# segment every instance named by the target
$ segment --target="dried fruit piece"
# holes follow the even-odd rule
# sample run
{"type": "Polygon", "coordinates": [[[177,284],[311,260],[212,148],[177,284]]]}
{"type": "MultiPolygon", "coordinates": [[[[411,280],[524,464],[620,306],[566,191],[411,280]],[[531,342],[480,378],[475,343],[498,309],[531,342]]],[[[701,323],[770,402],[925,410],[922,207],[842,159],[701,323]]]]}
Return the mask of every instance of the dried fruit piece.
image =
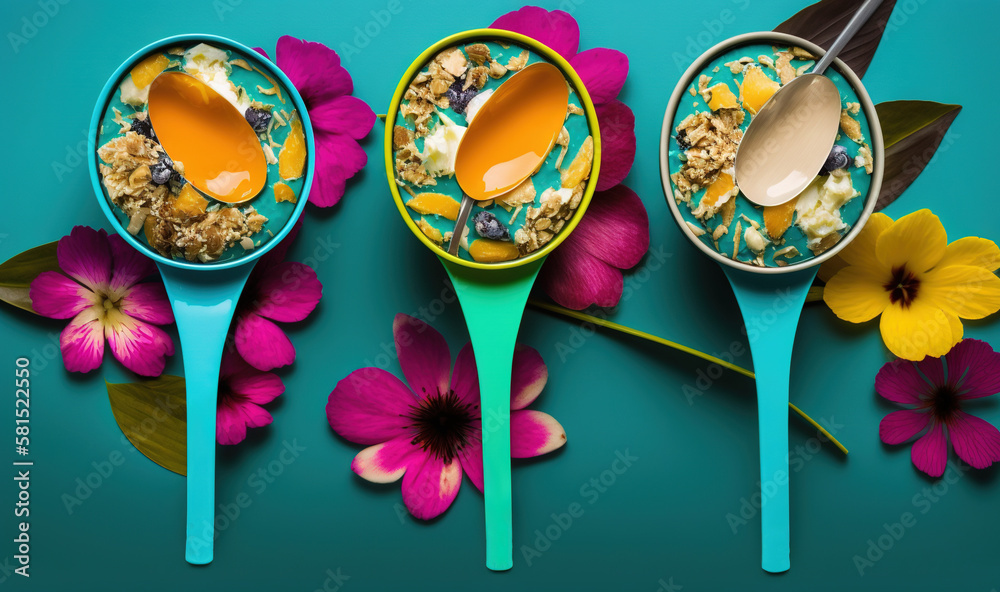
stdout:
{"type": "Polygon", "coordinates": [[[180,217],[189,218],[200,216],[205,214],[209,202],[188,183],[183,186],[180,193],[174,201],[173,206],[174,213],[180,217]]]}
{"type": "Polygon", "coordinates": [[[293,189],[285,183],[278,182],[274,184],[275,203],[286,202],[296,203],[297,199],[293,189]]]}
{"type": "Polygon", "coordinates": [[[703,96],[709,108],[713,111],[724,109],[737,108],[738,104],[736,96],[725,83],[718,83],[708,88],[704,91],[703,96]]]}
{"type": "Polygon", "coordinates": [[[752,66],[745,73],[741,90],[741,98],[744,108],[753,115],[757,113],[770,98],[780,87],[779,83],[773,80],[766,75],[760,67],[752,66]]]}
{"type": "Polygon", "coordinates": [[[484,43],[477,43],[465,46],[465,51],[469,59],[470,59],[478,65],[482,65],[491,60],[490,50],[484,43]]]}
{"type": "Polygon", "coordinates": [[[435,243],[440,245],[443,241],[443,236],[440,230],[434,227],[423,218],[415,222],[425,236],[435,243]]]}
{"type": "Polygon", "coordinates": [[[291,128],[279,155],[279,174],[284,179],[296,179],[302,176],[304,170],[306,157],[306,148],[302,122],[296,117],[291,123],[291,128]]]}
{"type": "Polygon", "coordinates": [[[772,240],[780,239],[787,230],[792,224],[796,205],[798,200],[797,198],[776,206],[765,206],[763,210],[763,220],[765,228],[772,240]]]}
{"type": "Polygon", "coordinates": [[[563,188],[571,188],[576,186],[588,178],[593,165],[594,151],[594,144],[592,136],[588,136],[582,144],[570,165],[561,175],[561,184],[563,188]]]}
{"type": "Polygon", "coordinates": [[[142,89],[146,87],[161,73],[169,66],[170,59],[160,53],[146,58],[137,64],[130,72],[132,80],[137,88],[142,89]]]}
{"type": "Polygon", "coordinates": [[[485,238],[481,238],[472,242],[469,247],[469,252],[473,259],[478,262],[500,262],[515,259],[519,256],[518,248],[511,242],[493,240],[485,238]]]}
{"type": "Polygon", "coordinates": [[[710,208],[714,212],[731,194],[735,186],[733,180],[732,176],[727,173],[720,173],[716,180],[708,187],[699,205],[699,209],[706,208],[710,208]]]}
{"type": "Polygon", "coordinates": [[[405,203],[406,206],[420,214],[424,215],[433,214],[438,215],[450,220],[456,220],[460,207],[460,203],[451,197],[447,195],[439,193],[423,193],[415,196],[405,203]]]}
{"type": "Polygon", "coordinates": [[[864,143],[864,137],[861,132],[860,123],[850,115],[847,109],[842,109],[840,120],[840,128],[851,140],[859,144],[864,143]]]}

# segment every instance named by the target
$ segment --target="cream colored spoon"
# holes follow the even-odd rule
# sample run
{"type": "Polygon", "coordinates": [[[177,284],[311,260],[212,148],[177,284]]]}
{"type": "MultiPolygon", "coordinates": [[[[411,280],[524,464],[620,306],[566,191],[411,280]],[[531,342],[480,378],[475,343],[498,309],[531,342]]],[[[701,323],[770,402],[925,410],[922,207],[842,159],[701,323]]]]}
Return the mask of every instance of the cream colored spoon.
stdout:
{"type": "Polygon", "coordinates": [[[810,73],[797,78],[778,89],[753,118],[739,145],[735,161],[735,181],[740,191],[751,201],[762,206],[776,206],[789,201],[799,195],[821,170],[835,141],[840,122],[841,102],[839,90],[830,79],[822,75],[846,44],[868,20],[883,0],[867,0],[810,73]]]}

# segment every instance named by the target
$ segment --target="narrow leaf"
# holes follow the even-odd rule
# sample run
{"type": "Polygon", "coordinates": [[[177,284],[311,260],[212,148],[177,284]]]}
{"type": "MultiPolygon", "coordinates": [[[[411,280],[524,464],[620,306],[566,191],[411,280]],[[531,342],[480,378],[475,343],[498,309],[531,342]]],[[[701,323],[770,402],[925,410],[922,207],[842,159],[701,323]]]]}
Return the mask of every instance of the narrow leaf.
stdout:
{"type": "Polygon", "coordinates": [[[151,460],[169,470],[182,475],[186,475],[186,413],[185,382],[182,377],[164,375],[157,378],[134,383],[106,383],[112,410],[116,421],[124,434],[135,447],[151,460]]]}
{"type": "Polygon", "coordinates": [[[880,211],[898,198],[903,192],[920,174],[936,153],[950,126],[962,108],[960,105],[938,103],[927,101],[912,101],[905,100],[885,102],[875,105],[884,137],[885,153],[884,178],[875,210],[880,211]]]}
{"type": "Polygon", "coordinates": [[[57,242],[52,242],[25,251],[0,264],[0,299],[14,306],[33,312],[29,295],[30,284],[42,272],[59,270],[56,253],[57,242]]]}
{"type": "MultiPolygon", "coordinates": [[[[863,3],[863,0],[822,0],[803,9],[774,29],[775,31],[794,35],[807,39],[827,50],[863,3]]],[[[885,0],[856,35],[852,38],[838,55],[860,78],[864,76],[878,47],[896,0],[885,0]]]]}

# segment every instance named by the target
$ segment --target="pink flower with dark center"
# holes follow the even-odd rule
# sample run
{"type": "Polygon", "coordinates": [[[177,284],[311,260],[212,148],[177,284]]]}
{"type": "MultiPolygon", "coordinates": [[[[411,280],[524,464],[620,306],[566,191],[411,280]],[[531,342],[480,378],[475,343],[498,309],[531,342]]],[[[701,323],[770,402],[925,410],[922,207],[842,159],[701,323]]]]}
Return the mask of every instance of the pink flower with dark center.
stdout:
{"type": "MultiPolygon", "coordinates": [[[[429,520],[443,513],[456,498],[464,472],[477,489],[483,490],[482,441],[479,382],[471,344],[467,344],[459,353],[452,373],[450,351],[442,335],[421,321],[400,313],[394,320],[394,337],[399,362],[407,384],[380,368],[362,368],[340,381],[330,395],[326,409],[329,423],[338,434],[348,440],[368,447],[357,454],[352,464],[352,470],[367,481],[389,483],[402,479],[402,498],[409,512],[419,519],[429,520]]],[[[562,426],[547,413],[526,409],[539,395],[547,380],[547,369],[538,352],[528,346],[518,346],[514,353],[511,396],[511,436],[512,458],[534,457],[559,448],[567,440],[562,426]]]]}
{"type": "Polygon", "coordinates": [[[616,306],[624,292],[622,271],[638,264],[649,247],[649,225],[647,213],[639,197],[622,184],[633,164],[636,150],[635,119],[631,110],[616,98],[624,85],[628,72],[628,57],[614,49],[594,48],[579,52],[580,31],[577,22],[567,12],[528,6],[499,17],[490,27],[518,32],[546,45],[568,60],[583,82],[595,106],[601,137],[601,160],[597,191],[579,225],[549,257],[539,275],[538,285],[556,302],[568,308],[582,309],[594,304],[606,307],[616,306]]]}
{"type": "Polygon", "coordinates": [[[246,438],[248,428],[264,427],[272,422],[272,415],[260,406],[269,403],[284,392],[284,386],[280,378],[273,373],[260,371],[247,364],[235,351],[229,350],[224,353],[221,364],[217,405],[217,440],[219,444],[228,445],[238,444],[246,438]]]}
{"type": "MultiPolygon", "coordinates": [[[[277,42],[275,63],[286,75],[298,91],[306,105],[315,136],[316,168],[309,201],[320,207],[330,207],[337,203],[345,191],[346,181],[363,168],[367,161],[367,155],[357,142],[370,132],[375,122],[375,114],[365,102],[353,96],[353,81],[346,69],[341,66],[340,58],[335,51],[320,43],[304,41],[290,36],[282,36],[277,42]]],[[[254,49],[270,59],[262,48],[254,49]]]]}
{"type": "Polygon", "coordinates": [[[918,363],[899,359],[884,365],[876,377],[875,388],[879,395],[908,408],[888,414],[880,423],[880,438],[887,444],[900,444],[927,430],[911,447],[911,460],[918,469],[933,477],[941,477],[946,469],[949,441],[958,457],[973,467],[983,469],[1000,460],[1000,431],[989,423],[962,410],[968,402],[1000,392],[1000,356],[986,342],[965,338],[942,358],[926,357],[918,363]]]}
{"type": "Polygon", "coordinates": [[[34,311],[45,317],[72,320],[61,333],[60,345],[66,370],[77,372],[88,372],[102,365],[105,340],[115,357],[128,369],[143,376],[159,376],[164,369],[166,356],[174,355],[172,339],[158,326],[172,323],[174,318],[163,284],[159,281],[142,281],[157,272],[152,261],[127,244],[121,237],[83,226],[75,226],[69,235],[59,240],[57,250],[58,263],[62,273],[52,271],[42,272],[31,284],[29,294],[34,311]]]}
{"type": "Polygon", "coordinates": [[[322,285],[313,269],[306,264],[284,260],[291,243],[295,238],[301,226],[300,221],[285,239],[261,257],[249,278],[239,301],[234,318],[234,342],[237,350],[244,360],[258,370],[265,371],[291,364],[295,358],[295,349],[287,335],[275,322],[289,323],[303,320],[317,307],[322,295],[322,285]]]}

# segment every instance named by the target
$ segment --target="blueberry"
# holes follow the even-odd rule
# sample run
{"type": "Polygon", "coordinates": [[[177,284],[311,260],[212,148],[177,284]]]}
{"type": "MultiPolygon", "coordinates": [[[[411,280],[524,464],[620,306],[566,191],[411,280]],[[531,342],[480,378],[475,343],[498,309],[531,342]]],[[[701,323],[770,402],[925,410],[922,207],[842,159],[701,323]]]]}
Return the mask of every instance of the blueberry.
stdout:
{"type": "Polygon", "coordinates": [[[499,221],[494,214],[488,211],[481,211],[475,215],[473,220],[476,231],[481,236],[488,239],[497,240],[510,240],[508,228],[499,221]]]}
{"type": "Polygon", "coordinates": [[[851,160],[843,146],[835,144],[828,156],[820,172],[823,175],[828,175],[834,170],[849,167],[851,160]]]}
{"type": "Polygon", "coordinates": [[[675,137],[680,150],[685,151],[691,148],[692,146],[688,140],[686,133],[682,131],[675,137]]]}
{"type": "Polygon", "coordinates": [[[262,133],[266,131],[270,122],[272,115],[269,111],[248,107],[245,113],[245,118],[255,132],[262,133]]]}
{"type": "Polygon", "coordinates": [[[155,141],[156,137],[147,115],[146,119],[134,119],[131,124],[131,130],[147,138],[155,141]]]}
{"type": "Polygon", "coordinates": [[[464,81],[460,79],[454,81],[445,93],[445,95],[449,100],[449,105],[455,112],[460,114],[464,113],[469,101],[477,95],[478,91],[473,85],[467,89],[463,90],[464,81]]]}
{"type": "Polygon", "coordinates": [[[152,178],[152,182],[157,185],[161,185],[166,184],[175,173],[172,160],[165,154],[162,154],[159,162],[151,166],[150,170],[152,178]]]}

